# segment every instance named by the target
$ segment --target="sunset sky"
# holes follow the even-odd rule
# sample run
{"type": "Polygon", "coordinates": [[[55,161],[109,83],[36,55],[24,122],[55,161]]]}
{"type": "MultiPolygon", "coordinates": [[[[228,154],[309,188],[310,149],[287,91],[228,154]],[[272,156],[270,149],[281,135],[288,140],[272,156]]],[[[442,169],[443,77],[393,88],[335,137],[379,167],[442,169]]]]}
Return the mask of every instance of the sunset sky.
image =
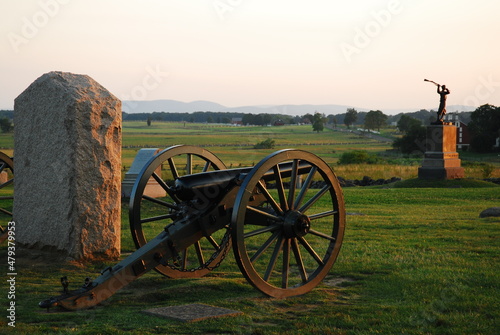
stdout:
{"type": "Polygon", "coordinates": [[[89,75],[122,100],[143,100],[170,99],[183,101],[208,100],[227,106],[298,104],[335,104],[382,110],[437,108],[438,98],[435,86],[422,80],[427,78],[448,86],[451,92],[447,104],[477,106],[487,103],[500,106],[500,44],[497,39],[500,28],[500,1],[484,0],[419,0],[324,0],[312,1],[214,0],[192,1],[149,0],[145,1],[119,0],[1,0],[0,8],[0,109],[12,109],[16,97],[39,76],[50,71],[63,71],[89,75]]]}

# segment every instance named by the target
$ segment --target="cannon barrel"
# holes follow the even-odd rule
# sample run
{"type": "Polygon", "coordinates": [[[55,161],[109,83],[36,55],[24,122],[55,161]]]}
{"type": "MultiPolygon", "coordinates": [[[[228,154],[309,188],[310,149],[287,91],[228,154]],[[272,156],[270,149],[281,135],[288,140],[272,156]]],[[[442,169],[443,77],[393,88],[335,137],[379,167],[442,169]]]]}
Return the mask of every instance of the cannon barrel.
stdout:
{"type": "MultiPolygon", "coordinates": [[[[235,180],[238,185],[253,168],[243,168],[220,170],[209,172],[205,172],[179,177],[175,182],[175,187],[173,191],[178,198],[185,201],[194,199],[197,195],[201,194],[206,195],[210,194],[214,195],[218,194],[225,189],[230,182],[235,180]]],[[[278,165],[282,178],[287,178],[292,174],[293,166],[292,162],[287,162],[278,165]]],[[[310,163],[303,161],[298,164],[296,173],[301,174],[308,173],[312,167],[310,163]]],[[[270,182],[274,181],[275,175],[274,170],[270,170],[261,177],[265,182],[270,182]]]]}

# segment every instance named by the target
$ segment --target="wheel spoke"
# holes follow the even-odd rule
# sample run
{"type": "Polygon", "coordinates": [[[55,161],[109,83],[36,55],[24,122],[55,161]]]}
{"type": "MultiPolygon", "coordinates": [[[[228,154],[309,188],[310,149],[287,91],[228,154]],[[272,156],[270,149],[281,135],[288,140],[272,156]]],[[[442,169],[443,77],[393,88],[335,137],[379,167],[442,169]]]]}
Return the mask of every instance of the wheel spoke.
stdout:
{"type": "Polygon", "coordinates": [[[301,243],[308,252],[316,261],[320,266],[323,266],[324,264],[323,260],[318,255],[307,241],[302,237],[298,237],[299,242],[301,243]]]}
{"type": "Polygon", "coordinates": [[[267,268],[263,278],[266,281],[268,281],[275,266],[278,257],[281,250],[283,246],[284,239],[282,235],[280,235],[277,241],[267,268]]]}
{"type": "Polygon", "coordinates": [[[280,169],[278,165],[275,165],[273,168],[276,183],[276,187],[278,194],[282,211],[286,211],[288,210],[288,206],[286,201],[286,197],[285,195],[283,181],[282,181],[280,169]]]}
{"type": "Polygon", "coordinates": [[[219,250],[220,248],[220,246],[215,240],[212,236],[206,236],[206,238],[212,245],[216,250],[219,250]]]}
{"type": "MultiPolygon", "coordinates": [[[[247,210],[248,210],[259,215],[263,217],[263,219],[266,218],[274,220],[279,220],[281,219],[277,216],[271,213],[266,212],[259,209],[251,206],[247,206],[247,210]]],[[[267,225],[264,221],[262,224],[258,223],[253,223],[251,224],[262,225],[267,225]]]]}
{"type": "Polygon", "coordinates": [[[298,174],[297,170],[298,168],[298,159],[294,159],[292,163],[292,168],[290,181],[288,197],[288,208],[290,209],[294,209],[293,206],[295,195],[297,182],[298,174]]]}
{"type": "Polygon", "coordinates": [[[280,206],[275,200],[272,196],[268,191],[266,187],[262,184],[264,182],[260,181],[259,182],[257,185],[258,188],[262,193],[273,209],[280,215],[284,215],[284,213],[280,206]]]}
{"type": "Polygon", "coordinates": [[[318,219],[323,218],[337,214],[339,212],[336,210],[332,210],[330,211],[326,211],[321,213],[313,214],[308,216],[310,220],[314,220],[318,219]]]}
{"type": "Polygon", "coordinates": [[[186,173],[187,175],[191,175],[192,174],[192,170],[193,166],[192,163],[192,154],[187,154],[186,165],[186,173]]]}
{"type": "Polygon", "coordinates": [[[244,234],[244,237],[245,239],[251,237],[259,235],[267,232],[271,232],[275,231],[280,228],[280,225],[276,224],[275,224],[252,231],[251,231],[244,234]]]}
{"type": "Polygon", "coordinates": [[[331,185],[326,185],[316,193],[307,203],[302,206],[299,210],[302,213],[304,213],[317,201],[331,188],[331,185]]]}
{"type": "Polygon", "coordinates": [[[143,195],[142,198],[149,201],[163,206],[174,210],[179,210],[178,206],[175,205],[162,200],[157,199],[146,195],[143,195]]]}
{"type": "Polygon", "coordinates": [[[291,242],[292,250],[294,254],[295,258],[301,278],[302,282],[305,283],[308,281],[308,276],[306,272],[300,251],[298,247],[297,240],[292,238],[291,242]]]}
{"type": "Polygon", "coordinates": [[[183,249],[182,256],[183,254],[182,263],[182,270],[186,270],[187,266],[188,252],[188,251],[186,248],[184,251],[183,249]]]}
{"type": "Polygon", "coordinates": [[[298,209],[301,204],[308,190],[312,180],[317,170],[317,166],[313,166],[310,171],[303,184],[299,194],[296,199],[294,205],[294,209],[298,209]]]}
{"type": "Polygon", "coordinates": [[[5,187],[8,186],[13,183],[14,179],[13,178],[0,185],[0,189],[5,187]]]}
{"type": "Polygon", "coordinates": [[[177,168],[173,159],[173,157],[171,157],[167,159],[169,166],[172,173],[172,176],[174,180],[179,178],[179,174],[178,173],[177,168]]]}
{"type": "Polygon", "coordinates": [[[0,212],[1,212],[10,216],[12,216],[14,215],[10,212],[2,208],[0,208],[0,212]]]}
{"type": "Polygon", "coordinates": [[[262,254],[263,252],[267,250],[270,245],[276,240],[279,235],[279,231],[275,231],[257,251],[255,254],[254,253],[250,259],[250,260],[252,263],[256,261],[262,254]]]}
{"type": "Polygon", "coordinates": [[[202,170],[202,172],[206,172],[210,169],[211,163],[210,161],[206,161],[204,166],[202,170]]]}
{"type": "Polygon", "coordinates": [[[174,217],[174,215],[172,214],[164,214],[166,215],[161,215],[144,219],[141,219],[140,223],[145,223],[149,222],[158,221],[166,219],[170,219],[174,217]]]}
{"type": "Polygon", "coordinates": [[[152,176],[158,183],[169,195],[170,196],[175,199],[174,197],[171,189],[161,177],[155,172],[152,175],[152,176]]]}
{"type": "Polygon", "coordinates": [[[6,167],[6,163],[2,161],[0,164],[0,173],[3,172],[4,168],[6,167]]]}
{"type": "Polygon", "coordinates": [[[199,261],[199,265],[203,265],[205,263],[204,258],[202,251],[201,245],[199,241],[198,240],[195,244],[195,248],[198,260],[199,261]]]}
{"type": "Polygon", "coordinates": [[[337,240],[333,237],[318,231],[310,229],[309,232],[310,234],[315,235],[322,238],[327,239],[331,241],[335,241],[337,240]]]}
{"type": "Polygon", "coordinates": [[[283,256],[282,277],[282,283],[281,287],[285,289],[288,287],[288,280],[290,261],[290,239],[284,239],[283,248],[283,256]]]}

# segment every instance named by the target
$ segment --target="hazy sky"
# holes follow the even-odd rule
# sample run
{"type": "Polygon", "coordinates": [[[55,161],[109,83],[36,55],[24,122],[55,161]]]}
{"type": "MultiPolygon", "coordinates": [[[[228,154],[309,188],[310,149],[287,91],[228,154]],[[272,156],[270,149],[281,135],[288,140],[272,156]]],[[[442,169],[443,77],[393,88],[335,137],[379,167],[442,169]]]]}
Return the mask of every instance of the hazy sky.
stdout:
{"type": "Polygon", "coordinates": [[[0,0],[0,109],[11,109],[17,96],[38,77],[49,71],[63,71],[89,75],[122,100],[172,99],[181,101],[208,100],[228,106],[289,104],[339,104],[371,109],[406,109],[437,108],[438,98],[434,85],[422,81],[427,78],[448,86],[451,91],[447,101],[451,105],[500,105],[500,45],[498,41],[500,29],[500,1],[490,0],[333,0],[323,1],[205,0],[201,1],[137,0],[0,0]]]}

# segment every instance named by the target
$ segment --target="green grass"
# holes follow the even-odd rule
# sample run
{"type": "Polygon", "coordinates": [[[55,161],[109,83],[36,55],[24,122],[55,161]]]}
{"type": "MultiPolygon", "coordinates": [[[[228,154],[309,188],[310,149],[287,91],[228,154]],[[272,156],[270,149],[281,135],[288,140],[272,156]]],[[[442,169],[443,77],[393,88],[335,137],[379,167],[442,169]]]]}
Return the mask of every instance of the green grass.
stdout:
{"type": "MultiPolygon", "coordinates": [[[[500,220],[496,218],[479,219],[478,214],[487,207],[498,206],[498,188],[397,188],[383,189],[349,188],[344,190],[348,215],[346,233],[340,256],[326,280],[311,292],[303,296],[282,300],[263,297],[245,281],[230,253],[221,266],[204,278],[169,280],[153,272],[146,275],[119,292],[101,306],[87,311],[47,313],[37,307],[38,302],[57,293],[59,276],[69,275],[72,287],[77,287],[86,276],[95,277],[106,264],[86,264],[82,266],[76,263],[45,261],[41,258],[20,257],[16,299],[17,313],[16,333],[135,334],[219,334],[223,333],[246,334],[400,334],[495,334],[498,328],[499,312],[498,288],[500,284],[498,272],[500,249],[500,220]],[[180,322],[149,316],[140,312],[147,308],[185,304],[202,303],[242,311],[243,315],[184,324],[180,322]],[[338,285],[331,284],[340,278],[347,280],[338,285]]],[[[124,252],[133,251],[124,207],[122,240],[124,252]]],[[[1,305],[6,306],[6,295],[1,295],[1,305]]],[[[6,248],[2,245],[1,258],[5,258],[6,248]]],[[[5,329],[5,318],[0,325],[0,329],[5,329]]]]}
{"type": "Polygon", "coordinates": [[[394,183],[383,187],[406,188],[473,188],[494,187],[498,187],[497,185],[490,182],[469,178],[450,180],[423,180],[416,178],[394,183]]]}
{"type": "MultiPolygon", "coordinates": [[[[319,134],[313,133],[310,126],[264,127],[217,127],[193,124],[155,123],[149,128],[143,123],[126,122],[123,126],[123,166],[129,167],[138,149],[145,146],[163,148],[178,144],[205,145],[229,166],[251,166],[275,150],[289,147],[300,148],[317,154],[334,167],[338,175],[351,179],[359,179],[365,175],[377,178],[403,177],[408,180],[381,188],[345,188],[347,223],[343,246],[337,261],[325,280],[308,294],[283,300],[267,298],[251,287],[242,276],[231,251],[221,265],[204,278],[170,280],[154,272],[146,274],[94,309],[75,312],[61,312],[55,309],[48,313],[37,306],[39,301],[60,293],[59,277],[69,276],[71,289],[80,286],[86,276],[97,277],[102,269],[115,262],[81,264],[43,253],[18,249],[16,287],[16,329],[7,328],[7,262],[1,262],[2,291],[0,301],[4,315],[0,319],[0,333],[29,334],[344,334],[497,334],[500,327],[499,296],[500,218],[479,218],[479,213],[488,207],[499,206],[500,192],[494,185],[468,179],[443,182],[436,188],[415,179],[418,165],[392,164],[336,166],[341,152],[358,149],[381,153],[391,146],[349,134],[327,130],[319,134]],[[242,311],[243,315],[202,321],[188,324],[150,316],[141,312],[148,308],[189,304],[200,303],[242,311]],[[278,146],[273,150],[253,150],[250,146],[268,138],[275,139],[278,146]]],[[[135,249],[129,232],[127,203],[122,206],[122,253],[126,255],[135,249]]],[[[10,154],[13,148],[11,135],[0,135],[0,143],[10,154]]],[[[7,259],[7,246],[5,242],[0,246],[0,259],[7,259]]],[[[478,179],[481,172],[473,167],[465,173],[478,179]]],[[[498,157],[490,155],[484,159],[498,166],[498,157]]],[[[467,159],[482,161],[480,156],[467,153],[467,159]]],[[[498,167],[493,175],[500,177],[498,167]]]]}

